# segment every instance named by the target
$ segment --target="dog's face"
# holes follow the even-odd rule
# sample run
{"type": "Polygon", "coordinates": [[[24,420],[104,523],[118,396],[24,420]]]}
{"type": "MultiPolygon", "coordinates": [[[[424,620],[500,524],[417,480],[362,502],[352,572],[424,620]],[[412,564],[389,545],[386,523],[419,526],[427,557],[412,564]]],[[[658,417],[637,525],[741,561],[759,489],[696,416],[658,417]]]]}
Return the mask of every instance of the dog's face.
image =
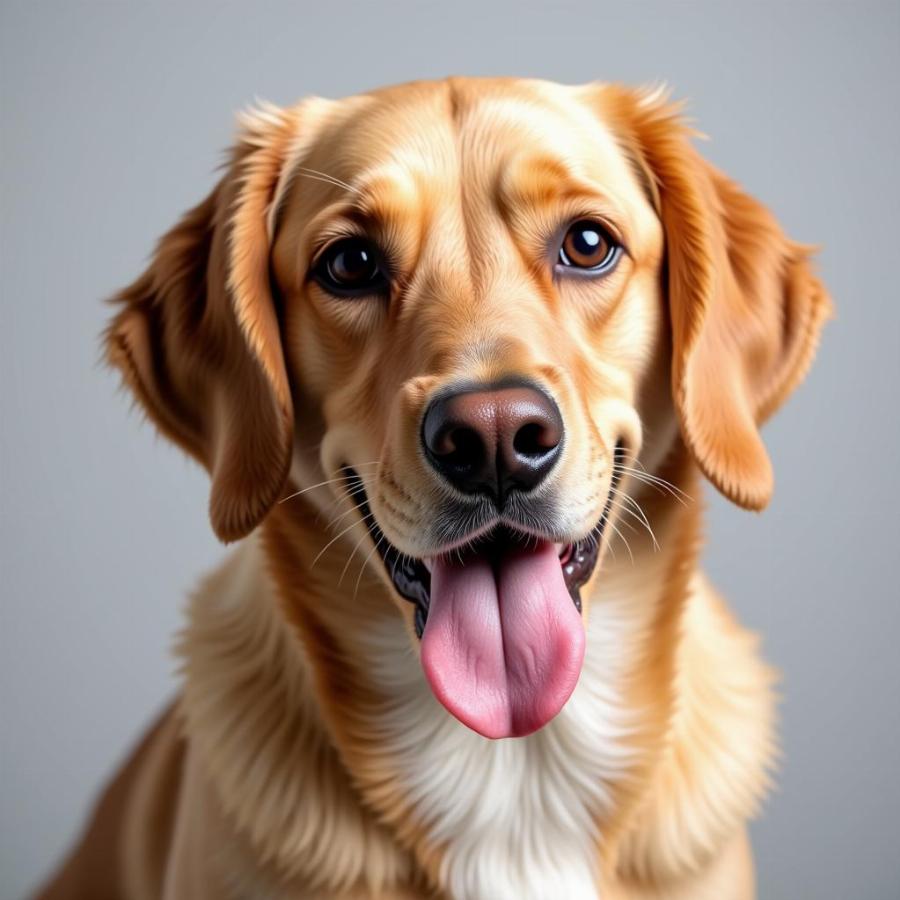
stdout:
{"type": "Polygon", "coordinates": [[[212,523],[226,540],[252,529],[283,493],[290,468],[299,489],[325,480],[348,505],[336,531],[371,538],[372,558],[389,584],[438,699],[464,723],[490,737],[524,734],[544,725],[564,705],[580,674],[590,584],[618,507],[619,483],[636,464],[651,472],[680,435],[703,470],[726,495],[752,509],[766,504],[772,475],[756,428],[803,375],[828,304],[802,249],[786,241],[769,215],[698,158],[673,110],[655,96],[595,85],[577,88],[527,81],[457,80],[404,86],[338,102],[316,100],[247,117],[231,171],[210,197],[165,238],[149,272],[121,296],[126,305],[109,330],[112,356],[161,427],[212,470],[212,523]]]}

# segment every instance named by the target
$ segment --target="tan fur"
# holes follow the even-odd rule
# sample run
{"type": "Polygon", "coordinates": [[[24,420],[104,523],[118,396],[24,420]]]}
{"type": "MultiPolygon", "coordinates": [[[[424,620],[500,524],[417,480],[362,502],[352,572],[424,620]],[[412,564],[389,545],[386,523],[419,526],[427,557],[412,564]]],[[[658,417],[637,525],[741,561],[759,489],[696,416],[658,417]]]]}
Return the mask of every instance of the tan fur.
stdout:
{"type": "MultiPolygon", "coordinates": [[[[765,790],[774,753],[772,675],[698,568],[701,471],[734,502],[759,510],[773,491],[771,467],[757,429],[804,376],[830,305],[802,247],[787,240],[768,212],[698,156],[676,108],[659,95],[603,85],[568,88],[537,81],[455,79],[407,85],[335,102],[314,98],[286,111],[269,107],[245,114],[229,170],[211,195],[163,238],[148,272],[122,293],[107,335],[109,355],[157,427],[211,471],[211,523],[221,539],[243,541],[195,594],[177,651],[184,664],[184,691],[105,795],[83,843],[41,898],[394,898],[466,896],[460,834],[447,826],[450,807],[463,795],[443,785],[451,768],[416,782],[435,747],[470,762],[452,777],[486,778],[482,804],[505,801],[489,760],[520,758],[549,779],[595,777],[569,809],[602,900],[742,900],[753,896],[753,870],[745,829],[765,790]],[[608,717],[596,767],[572,747],[574,710],[504,750],[453,725],[416,679],[418,649],[409,605],[397,597],[339,474],[345,464],[358,468],[377,523],[394,547],[421,558],[439,546],[431,524],[442,491],[417,450],[421,412],[435,390],[459,378],[490,379],[510,374],[536,378],[558,400],[568,441],[553,486],[564,501],[554,540],[573,541],[596,523],[610,491],[614,443],[623,438],[629,465],[616,500],[600,566],[583,594],[589,654],[613,654],[606,673],[586,667],[582,708],[608,717]],[[391,256],[395,284],[389,301],[336,301],[308,279],[310,261],[330,239],[365,232],[391,256]],[[608,222],[628,248],[614,272],[600,280],[554,278],[546,244],[564,223],[590,216],[608,222]],[[426,731],[420,754],[403,745],[402,722],[426,731]],[[674,487],[648,482],[642,469],[674,487]]],[[[546,822],[546,841],[565,838],[566,819],[549,798],[522,805],[522,835],[546,822]]],[[[509,853],[523,853],[526,874],[550,871],[509,833],[509,853]]],[[[470,877],[497,869],[497,886],[513,884],[497,856],[470,877]]]]}

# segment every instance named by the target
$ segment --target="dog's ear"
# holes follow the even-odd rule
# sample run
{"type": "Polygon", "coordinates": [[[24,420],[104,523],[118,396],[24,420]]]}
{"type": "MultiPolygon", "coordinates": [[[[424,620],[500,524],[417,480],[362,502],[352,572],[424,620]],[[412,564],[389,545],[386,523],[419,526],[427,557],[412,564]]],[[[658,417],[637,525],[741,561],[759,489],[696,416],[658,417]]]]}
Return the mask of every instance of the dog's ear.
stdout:
{"type": "Polygon", "coordinates": [[[695,150],[677,108],[656,94],[614,89],[605,96],[606,107],[657,208],[665,234],[667,292],[673,343],[672,388],[684,440],[704,473],[725,496],[745,508],[759,510],[769,502],[773,487],[772,467],[757,428],[802,380],[815,352],[821,327],[831,312],[831,300],[810,267],[811,248],[788,241],[770,212],[707,162],[695,150]]]}
{"type": "Polygon", "coordinates": [[[147,271],[112,300],[120,308],[105,333],[107,359],[122,372],[125,382],[158,429],[203,464],[211,472],[210,520],[217,535],[226,542],[244,536],[260,522],[283,489],[291,459],[293,427],[292,401],[282,350],[279,320],[269,280],[270,237],[267,219],[286,159],[295,146],[303,107],[285,111],[268,106],[242,116],[239,138],[226,172],[210,195],[160,240],[147,271]]]}

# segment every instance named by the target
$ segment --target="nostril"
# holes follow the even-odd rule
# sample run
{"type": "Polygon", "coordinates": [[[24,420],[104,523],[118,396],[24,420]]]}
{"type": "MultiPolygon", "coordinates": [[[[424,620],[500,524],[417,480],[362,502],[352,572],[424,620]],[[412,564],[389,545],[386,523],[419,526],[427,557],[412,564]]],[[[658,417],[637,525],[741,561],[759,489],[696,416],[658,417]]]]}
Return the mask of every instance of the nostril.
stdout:
{"type": "Polygon", "coordinates": [[[478,464],[484,454],[483,443],[480,436],[474,429],[463,427],[457,427],[447,432],[442,443],[440,454],[446,462],[461,468],[478,464]]]}
{"type": "Polygon", "coordinates": [[[518,429],[513,440],[513,447],[516,453],[522,456],[535,457],[542,457],[558,445],[558,440],[543,423],[532,422],[524,425],[518,429]]]}

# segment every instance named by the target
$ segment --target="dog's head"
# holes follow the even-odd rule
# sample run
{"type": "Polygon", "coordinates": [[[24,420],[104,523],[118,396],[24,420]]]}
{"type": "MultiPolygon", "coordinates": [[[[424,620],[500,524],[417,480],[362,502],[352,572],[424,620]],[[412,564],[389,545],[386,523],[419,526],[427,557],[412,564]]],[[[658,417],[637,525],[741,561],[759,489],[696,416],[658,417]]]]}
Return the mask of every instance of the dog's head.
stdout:
{"type": "Polygon", "coordinates": [[[584,641],[581,594],[604,547],[620,479],[639,464],[651,471],[680,438],[716,488],[744,508],[761,509],[770,497],[773,473],[757,427],[801,380],[830,305],[808,262],[808,250],[787,240],[769,213],[698,156],[676,110],[658,95],[610,86],[569,87],[521,80],[453,80],[414,84],[340,101],[308,100],[291,109],[264,108],[246,116],[228,171],[209,197],[163,238],[148,272],[118,297],[121,307],[108,332],[109,354],[159,428],[210,469],[212,527],[226,541],[253,530],[285,491],[321,483],[351,504],[336,529],[371,536],[373,555],[421,649],[423,666],[437,697],[461,720],[489,737],[528,733],[551,719],[567,699],[580,672],[584,641]]]}

